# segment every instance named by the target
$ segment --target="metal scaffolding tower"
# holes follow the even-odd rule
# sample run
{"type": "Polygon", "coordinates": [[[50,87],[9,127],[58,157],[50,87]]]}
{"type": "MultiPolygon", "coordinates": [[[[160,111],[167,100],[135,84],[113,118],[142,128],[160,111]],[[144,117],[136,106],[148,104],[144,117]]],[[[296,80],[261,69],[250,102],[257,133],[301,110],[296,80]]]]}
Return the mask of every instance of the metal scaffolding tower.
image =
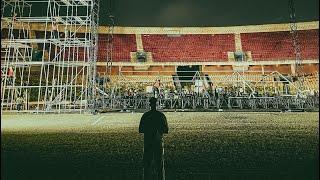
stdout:
{"type": "Polygon", "coordinates": [[[107,64],[106,71],[107,75],[109,75],[111,74],[112,62],[113,46],[113,38],[114,24],[115,26],[114,20],[114,16],[110,14],[108,17],[109,18],[108,29],[107,40],[106,44],[107,42],[106,48],[107,46],[106,52],[107,50],[107,61],[106,59],[107,64]]]}
{"type": "Polygon", "coordinates": [[[298,79],[298,85],[300,89],[302,88],[303,90],[303,82],[304,80],[302,72],[302,63],[300,46],[298,34],[298,29],[296,21],[296,16],[294,0],[289,0],[289,6],[290,24],[290,31],[292,35],[293,46],[295,55],[295,72],[298,79]]]}
{"type": "Polygon", "coordinates": [[[12,1],[10,0],[4,0],[2,3],[2,17],[1,22],[2,26],[1,59],[2,75],[1,80],[1,109],[5,111],[16,110],[20,106],[24,111],[45,112],[83,112],[88,111],[94,108],[95,96],[95,81],[98,38],[99,0],[51,0],[45,1],[23,0],[12,1]],[[45,7],[47,10],[44,14],[36,8],[45,7]],[[33,25],[41,28],[38,30],[30,29],[33,25]]]}

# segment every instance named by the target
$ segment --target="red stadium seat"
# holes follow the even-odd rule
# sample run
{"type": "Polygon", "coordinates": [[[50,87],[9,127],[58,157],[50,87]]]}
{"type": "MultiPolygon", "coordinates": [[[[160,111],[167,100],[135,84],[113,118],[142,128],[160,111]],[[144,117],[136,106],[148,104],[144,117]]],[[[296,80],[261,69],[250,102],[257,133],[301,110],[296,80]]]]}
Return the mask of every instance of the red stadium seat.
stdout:
{"type": "MultiPolygon", "coordinates": [[[[115,34],[113,37],[113,56],[112,58],[114,62],[124,61],[125,62],[130,62],[130,52],[134,52],[137,51],[135,35],[131,34],[130,35],[122,34],[115,34]]],[[[100,36],[99,34],[98,55],[98,61],[105,61],[107,58],[107,35],[103,34],[101,34],[100,36]]]]}
{"type": "MultiPolygon", "coordinates": [[[[242,33],[241,36],[242,47],[244,51],[251,51],[252,56],[253,60],[263,61],[264,60],[282,60],[295,59],[295,57],[292,39],[292,33],[288,32],[274,32],[252,33],[242,33]]],[[[298,35],[300,44],[301,54],[302,59],[317,59],[319,55],[318,36],[318,30],[306,30],[302,31],[298,31],[298,35]]]]}
{"type": "Polygon", "coordinates": [[[166,35],[143,35],[142,37],[144,49],[147,52],[152,52],[153,61],[158,62],[166,62],[189,61],[194,61],[198,62],[200,61],[204,62],[213,61],[227,61],[228,57],[227,52],[230,51],[235,51],[234,35],[229,35],[226,34],[222,35],[183,35],[176,37],[170,37],[166,35]]]}

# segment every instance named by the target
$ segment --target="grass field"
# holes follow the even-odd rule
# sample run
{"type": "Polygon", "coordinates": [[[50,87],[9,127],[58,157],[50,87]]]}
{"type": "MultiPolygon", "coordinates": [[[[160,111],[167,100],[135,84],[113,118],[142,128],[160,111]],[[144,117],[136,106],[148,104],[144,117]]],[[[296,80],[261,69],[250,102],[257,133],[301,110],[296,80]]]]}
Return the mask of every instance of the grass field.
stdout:
{"type": "MultiPolygon", "coordinates": [[[[257,180],[264,179],[318,179],[319,175],[318,167],[319,153],[319,113],[251,113],[229,112],[204,112],[198,113],[184,112],[174,113],[166,113],[169,126],[169,133],[165,138],[165,164],[167,180],[202,180],[225,179],[253,179],[257,180]]],[[[96,115],[76,115],[72,114],[54,115],[33,115],[29,114],[17,115],[1,115],[1,177],[6,180],[19,179],[45,180],[50,179],[101,179],[132,180],[141,179],[142,169],[143,135],[137,133],[141,113],[112,113],[96,115]]]]}

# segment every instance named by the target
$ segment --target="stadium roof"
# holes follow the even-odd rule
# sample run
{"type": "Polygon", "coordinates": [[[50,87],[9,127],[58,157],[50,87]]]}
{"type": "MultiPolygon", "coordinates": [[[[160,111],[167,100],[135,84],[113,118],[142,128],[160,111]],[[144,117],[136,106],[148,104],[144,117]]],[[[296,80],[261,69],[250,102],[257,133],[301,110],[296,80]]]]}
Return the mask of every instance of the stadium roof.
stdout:
{"type": "MultiPolygon", "coordinates": [[[[259,24],[282,23],[289,22],[289,0],[268,0],[266,1],[258,0],[176,0],[101,0],[100,16],[100,25],[107,25],[107,12],[111,11],[115,18],[115,24],[118,26],[139,26],[172,27],[179,27],[210,26],[227,26],[259,24]]],[[[297,21],[301,22],[306,21],[319,21],[319,0],[294,0],[295,2],[297,21]]]]}

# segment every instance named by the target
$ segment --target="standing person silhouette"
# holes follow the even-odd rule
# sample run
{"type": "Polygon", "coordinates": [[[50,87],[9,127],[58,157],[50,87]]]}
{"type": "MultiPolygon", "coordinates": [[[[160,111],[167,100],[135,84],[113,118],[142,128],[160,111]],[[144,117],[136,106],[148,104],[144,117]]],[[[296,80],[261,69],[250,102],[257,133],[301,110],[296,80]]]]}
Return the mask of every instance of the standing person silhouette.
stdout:
{"type": "Polygon", "coordinates": [[[153,97],[149,99],[151,110],[143,114],[143,115],[140,121],[139,129],[139,133],[144,133],[144,153],[143,158],[144,176],[144,180],[148,180],[152,179],[152,162],[154,159],[156,174],[158,180],[165,180],[164,160],[163,155],[164,157],[164,149],[163,134],[168,134],[168,126],[166,117],[163,113],[156,110],[156,105],[157,99],[153,97]]]}
{"type": "Polygon", "coordinates": [[[160,88],[162,88],[162,82],[161,84],[160,79],[156,80],[156,81],[153,86],[153,93],[155,98],[158,98],[160,94],[160,88]]]}

